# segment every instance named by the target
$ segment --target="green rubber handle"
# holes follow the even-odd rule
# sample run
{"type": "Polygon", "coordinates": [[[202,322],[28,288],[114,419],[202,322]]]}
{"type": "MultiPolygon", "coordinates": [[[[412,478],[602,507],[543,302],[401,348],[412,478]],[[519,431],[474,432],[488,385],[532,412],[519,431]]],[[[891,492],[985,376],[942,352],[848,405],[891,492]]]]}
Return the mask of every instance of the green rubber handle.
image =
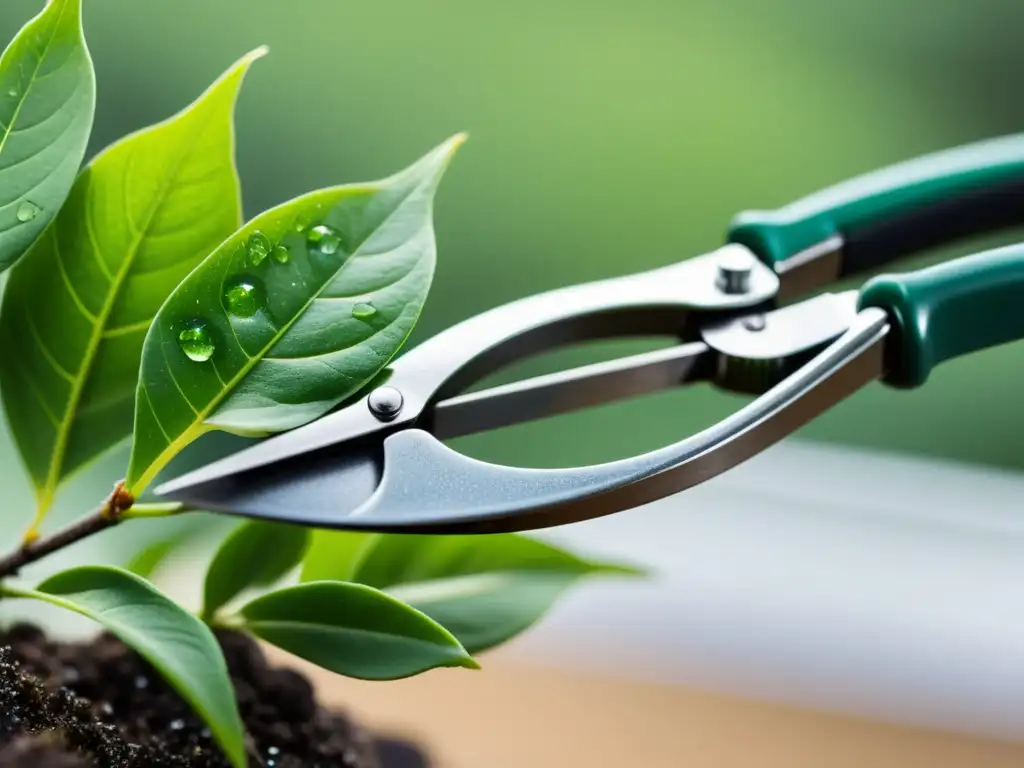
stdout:
{"type": "Polygon", "coordinates": [[[994,346],[1024,338],[1024,243],[983,252],[906,274],[880,276],[868,281],[860,292],[858,308],[879,307],[888,313],[894,324],[886,350],[886,382],[896,387],[911,388],[923,384],[934,366],[946,360],[994,346]]]}
{"type": "Polygon", "coordinates": [[[771,266],[834,237],[843,238],[841,276],[869,270],[919,250],[974,235],[1024,223],[1024,133],[982,141],[920,157],[846,181],[774,211],[750,211],[739,214],[730,224],[728,240],[746,245],[771,266]]]}

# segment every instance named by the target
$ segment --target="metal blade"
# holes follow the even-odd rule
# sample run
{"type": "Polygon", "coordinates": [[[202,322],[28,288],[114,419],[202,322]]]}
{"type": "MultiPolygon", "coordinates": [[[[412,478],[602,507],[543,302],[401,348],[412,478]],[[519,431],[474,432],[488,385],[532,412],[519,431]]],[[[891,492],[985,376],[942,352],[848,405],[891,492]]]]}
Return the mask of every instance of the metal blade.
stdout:
{"type": "Polygon", "coordinates": [[[383,453],[381,443],[375,441],[362,441],[357,445],[340,446],[290,458],[267,466],[242,469],[232,474],[212,478],[191,480],[186,476],[157,489],[158,494],[170,499],[182,502],[193,508],[239,515],[312,525],[325,524],[363,505],[378,488],[383,470],[383,453]]]}
{"type": "MultiPolygon", "coordinates": [[[[536,377],[443,401],[432,410],[432,433],[442,440],[640,395],[711,376],[714,356],[705,344],[697,342],[536,377]]],[[[224,481],[226,488],[237,488],[243,476],[248,484],[263,486],[262,477],[273,475],[277,484],[293,485],[312,471],[300,466],[298,459],[320,466],[314,455],[356,452],[356,445],[378,448],[385,436],[412,422],[381,423],[370,413],[365,398],[311,424],[264,441],[157,487],[156,495],[192,504],[199,502],[194,492],[201,488],[207,505],[219,503],[220,493],[215,482],[224,481]]],[[[342,472],[353,471],[346,464],[342,472]]]]}
{"type": "Polygon", "coordinates": [[[757,454],[884,373],[885,343],[889,328],[886,312],[869,307],[858,314],[850,330],[792,375],[731,416],[701,432],[654,451],[629,458],[592,466],[555,469],[516,468],[487,463],[459,454],[422,429],[401,429],[381,441],[378,436],[298,457],[231,477],[178,490],[179,497],[198,507],[325,528],[373,531],[474,533],[523,530],[569,523],[636,507],[701,483],[757,454]]]}
{"type": "Polygon", "coordinates": [[[438,403],[433,410],[432,433],[440,439],[447,439],[564,413],[653,392],[700,380],[710,379],[714,372],[715,355],[704,342],[693,342],[531,378],[465,395],[457,396],[438,403]]]}

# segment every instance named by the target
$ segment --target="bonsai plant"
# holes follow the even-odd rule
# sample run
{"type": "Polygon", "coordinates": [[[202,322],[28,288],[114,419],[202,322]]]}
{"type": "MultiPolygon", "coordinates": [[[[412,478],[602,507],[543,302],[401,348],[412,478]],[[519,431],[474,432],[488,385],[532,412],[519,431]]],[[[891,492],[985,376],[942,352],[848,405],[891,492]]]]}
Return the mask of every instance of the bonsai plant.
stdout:
{"type": "Polygon", "coordinates": [[[59,643],[24,622],[0,628],[0,765],[27,765],[63,752],[101,765],[376,766],[372,746],[341,715],[323,712],[302,675],[267,666],[254,638],[340,674],[372,680],[394,679],[441,667],[477,668],[475,655],[513,637],[536,621],[568,586],[588,573],[633,573],[623,566],[592,562],[527,537],[508,535],[443,537],[347,534],[255,521],[241,522],[222,542],[205,569],[202,610],[192,613],[146,579],[175,542],[148,547],[126,568],[86,563],[27,584],[22,569],[76,542],[122,524],[196,512],[178,505],[146,502],[145,491],[183,449],[211,430],[255,438],[301,426],[348,400],[382,372],[407,339],[426,299],[434,271],[433,197],[443,173],[465,136],[455,135],[402,171],[379,181],[318,189],[243,221],[234,156],[233,110],[242,82],[265,48],[244,55],[187,108],[106,148],[80,171],[96,107],[94,71],[82,28],[80,0],[53,0],[18,32],[0,60],[0,268],[7,271],[0,315],[0,392],[8,426],[36,492],[37,506],[24,535],[0,561],[0,612],[14,600],[39,600],[95,620],[105,632],[93,643],[59,643]],[[130,438],[132,451],[123,478],[95,509],[63,529],[48,531],[47,514],[66,481],[130,438]]]}

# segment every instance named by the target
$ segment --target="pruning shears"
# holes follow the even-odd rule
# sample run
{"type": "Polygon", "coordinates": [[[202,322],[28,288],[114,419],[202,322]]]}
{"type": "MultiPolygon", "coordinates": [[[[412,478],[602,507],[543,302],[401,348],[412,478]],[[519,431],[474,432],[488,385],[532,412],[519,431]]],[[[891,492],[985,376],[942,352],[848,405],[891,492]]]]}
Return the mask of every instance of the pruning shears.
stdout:
{"type": "Polygon", "coordinates": [[[846,181],[777,210],[740,213],[729,226],[725,245],[715,251],[650,271],[550,291],[500,306],[451,327],[400,356],[389,368],[387,381],[345,406],[305,426],[271,438],[158,487],[157,495],[202,509],[326,528],[425,533],[466,533],[526,530],[583,520],[639,506],[706,481],[767,448],[875,379],[899,388],[918,388],[941,361],[1024,337],[1024,244],[993,249],[910,273],[875,275],[858,290],[822,294],[819,290],[850,276],[875,272],[894,261],[929,248],[1024,223],[1024,134],[988,140],[928,155],[846,181]],[[553,469],[502,466],[463,456],[442,440],[698,381],[758,397],[729,417],[703,431],[642,455],[590,466],[553,469]],[[562,345],[589,339],[669,333],[681,341],[676,346],[465,394],[469,385],[514,360],[562,345]]]}

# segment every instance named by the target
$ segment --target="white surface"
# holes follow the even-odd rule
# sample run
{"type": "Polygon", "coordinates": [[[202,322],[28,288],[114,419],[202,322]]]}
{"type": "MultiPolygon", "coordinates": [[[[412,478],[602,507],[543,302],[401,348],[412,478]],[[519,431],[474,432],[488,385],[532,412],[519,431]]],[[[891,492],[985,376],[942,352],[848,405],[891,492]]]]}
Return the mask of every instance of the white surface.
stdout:
{"type": "Polygon", "coordinates": [[[500,652],[546,662],[597,667],[630,677],[685,684],[891,720],[1015,739],[1024,738],[1024,477],[984,469],[791,441],[685,494],[633,511],[546,532],[541,535],[591,553],[644,565],[656,571],[650,581],[595,581],[573,590],[538,627],[500,652]]]}

